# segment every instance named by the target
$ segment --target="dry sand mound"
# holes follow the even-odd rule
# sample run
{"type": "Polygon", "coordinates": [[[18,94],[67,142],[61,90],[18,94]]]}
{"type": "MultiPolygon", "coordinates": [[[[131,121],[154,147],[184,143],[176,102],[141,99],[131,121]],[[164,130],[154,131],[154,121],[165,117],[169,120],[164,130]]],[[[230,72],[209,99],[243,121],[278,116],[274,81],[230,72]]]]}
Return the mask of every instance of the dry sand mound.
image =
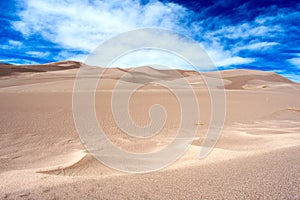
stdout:
{"type": "MultiPolygon", "coordinates": [[[[154,83],[168,81],[174,89],[184,93],[185,89],[177,81],[185,77],[194,89],[197,96],[200,110],[200,120],[192,123],[197,129],[197,135],[189,150],[176,163],[161,171],[149,174],[135,175],[121,173],[104,166],[86,152],[80,140],[74,124],[72,109],[72,94],[74,82],[80,63],[68,61],[41,65],[28,66],[0,65],[0,94],[0,180],[0,199],[28,199],[73,198],[77,199],[88,198],[110,198],[157,199],[162,197],[169,198],[182,198],[247,199],[267,198],[292,199],[299,199],[299,187],[300,160],[298,154],[300,143],[300,86],[274,73],[248,70],[233,70],[221,72],[226,91],[226,118],[222,134],[211,154],[205,160],[199,160],[199,153],[206,135],[211,119],[211,103],[209,93],[203,80],[198,72],[179,70],[159,70],[149,67],[141,67],[134,69],[123,69],[115,68],[107,69],[84,66],[87,70],[82,79],[98,79],[102,76],[95,97],[96,102],[95,109],[99,122],[112,142],[125,150],[136,153],[154,151],[164,147],[175,137],[180,124],[180,110],[177,98],[165,88],[154,83]],[[129,102],[129,108],[132,119],[140,126],[149,125],[150,119],[148,113],[150,106],[156,103],[163,105],[168,114],[166,124],[158,135],[146,140],[137,139],[127,135],[118,128],[111,111],[111,96],[114,88],[119,79],[125,90],[137,85],[141,86],[129,102]]],[[[208,72],[204,76],[214,76],[214,72],[208,72]]]]}
{"type": "Polygon", "coordinates": [[[73,61],[60,61],[62,62],[49,63],[41,65],[18,65],[4,64],[0,64],[0,76],[7,76],[16,74],[20,73],[33,72],[31,73],[38,72],[44,72],[51,71],[64,70],[78,68],[82,65],[82,63],[73,61]]]}
{"type": "Polygon", "coordinates": [[[81,158],[76,162],[67,166],[62,167],[58,167],[54,169],[43,170],[37,171],[40,173],[52,175],[71,176],[90,176],[92,177],[108,175],[119,174],[117,171],[110,168],[104,165],[92,156],[88,154],[81,158]]]}
{"type": "Polygon", "coordinates": [[[224,79],[232,81],[230,82],[232,83],[225,85],[226,90],[227,89],[244,89],[243,86],[244,86],[250,81],[256,80],[260,80],[273,83],[273,82],[280,83],[291,83],[293,82],[288,79],[283,77],[275,73],[267,72],[262,72],[251,70],[239,70],[244,72],[239,72],[241,73],[240,76],[238,71],[238,75],[234,73],[237,71],[233,71],[229,70],[231,71],[225,71],[221,74],[224,78],[224,79]]]}

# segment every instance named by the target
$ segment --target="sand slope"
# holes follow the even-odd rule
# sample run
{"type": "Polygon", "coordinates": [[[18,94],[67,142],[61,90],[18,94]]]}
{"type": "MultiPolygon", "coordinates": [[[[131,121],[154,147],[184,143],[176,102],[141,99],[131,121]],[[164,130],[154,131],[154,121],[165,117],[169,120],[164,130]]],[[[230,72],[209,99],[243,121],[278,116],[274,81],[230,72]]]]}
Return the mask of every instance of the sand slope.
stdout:
{"type": "Polygon", "coordinates": [[[96,112],[99,122],[112,142],[125,150],[138,153],[158,150],[168,144],[175,136],[180,124],[180,111],[178,101],[170,91],[159,84],[167,81],[174,89],[184,93],[186,88],[177,83],[179,79],[185,78],[195,90],[200,108],[200,122],[192,122],[198,128],[197,135],[188,152],[175,163],[164,170],[149,174],[133,175],[119,172],[111,169],[100,163],[87,152],[80,141],[73,119],[72,106],[72,94],[74,81],[80,64],[70,61],[37,66],[0,66],[1,77],[0,82],[0,179],[0,199],[62,199],[67,198],[78,199],[87,198],[118,199],[122,198],[139,199],[159,199],[163,198],[182,199],[250,199],[300,199],[300,158],[298,154],[300,146],[300,85],[292,82],[275,73],[247,70],[233,70],[221,72],[226,91],[227,109],[224,129],[216,147],[206,159],[200,160],[199,153],[211,119],[210,95],[201,76],[212,76],[213,72],[200,74],[192,71],[159,70],[148,67],[141,67],[134,69],[121,69],[117,68],[107,69],[87,67],[90,71],[81,78],[96,79],[102,77],[95,96],[96,104],[96,112]],[[127,135],[117,126],[110,109],[112,92],[116,84],[121,84],[124,90],[133,86],[141,86],[132,97],[129,107],[132,118],[139,126],[146,126],[150,121],[148,110],[154,103],[163,105],[168,115],[164,128],[160,134],[146,140],[137,139],[127,135]]]}

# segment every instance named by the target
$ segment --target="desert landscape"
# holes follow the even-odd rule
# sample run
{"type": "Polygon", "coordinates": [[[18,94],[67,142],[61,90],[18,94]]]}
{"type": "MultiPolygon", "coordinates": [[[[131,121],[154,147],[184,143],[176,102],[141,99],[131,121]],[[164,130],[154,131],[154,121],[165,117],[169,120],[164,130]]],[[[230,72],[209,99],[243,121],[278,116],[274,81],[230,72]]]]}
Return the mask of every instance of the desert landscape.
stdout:
{"type": "Polygon", "coordinates": [[[200,72],[183,70],[160,70],[147,66],[130,69],[111,68],[107,69],[91,67],[79,62],[71,61],[63,61],[41,65],[0,65],[0,115],[1,119],[0,130],[0,199],[207,199],[300,199],[300,85],[272,72],[248,70],[226,70],[220,72],[224,83],[226,98],[226,114],[224,126],[217,144],[206,158],[200,159],[199,154],[211,121],[211,102],[209,92],[202,76],[210,76],[216,72],[200,72]],[[129,152],[144,153],[158,150],[168,144],[174,137],[180,125],[180,111],[176,97],[167,89],[155,82],[167,79],[175,90],[186,90],[175,83],[178,78],[185,78],[196,93],[200,111],[200,120],[191,123],[198,128],[196,136],[183,156],[170,166],[156,172],[137,174],[126,173],[109,168],[94,158],[84,147],[75,126],[72,109],[72,97],[75,79],[80,66],[90,70],[89,79],[101,77],[95,95],[95,110],[99,122],[112,143],[129,152]],[[136,124],[144,126],[149,123],[148,109],[154,104],[161,104],[167,112],[167,118],[161,133],[146,139],[137,139],[122,132],[114,120],[110,106],[114,86],[120,80],[125,89],[129,84],[142,84],[141,88],[134,93],[129,104],[129,111],[136,124]]]}

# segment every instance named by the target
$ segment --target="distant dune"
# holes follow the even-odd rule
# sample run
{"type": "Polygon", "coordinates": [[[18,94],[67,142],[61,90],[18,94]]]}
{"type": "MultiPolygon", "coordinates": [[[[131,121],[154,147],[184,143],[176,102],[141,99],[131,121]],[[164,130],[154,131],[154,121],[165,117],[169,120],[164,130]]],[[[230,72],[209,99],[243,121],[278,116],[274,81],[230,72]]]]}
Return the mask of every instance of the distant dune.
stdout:
{"type": "MultiPolygon", "coordinates": [[[[159,70],[146,66],[125,69],[115,68],[106,69],[87,66],[80,62],[64,61],[40,65],[16,65],[0,64],[0,199],[84,199],[200,199],[300,199],[300,158],[298,153],[300,149],[300,85],[272,72],[249,70],[229,70],[220,72],[226,95],[226,116],[221,136],[211,154],[203,160],[199,160],[199,153],[211,121],[212,113],[210,93],[203,77],[216,77],[216,72],[199,73],[194,71],[176,70],[159,70]],[[95,95],[95,112],[99,123],[113,144],[127,151],[137,153],[145,153],[158,150],[169,144],[176,135],[180,126],[181,116],[180,105],[175,95],[162,84],[166,83],[182,95],[190,87],[194,88],[200,110],[200,121],[192,121],[193,127],[188,127],[185,131],[197,128],[197,133],[188,151],[172,165],[158,172],[138,175],[128,174],[111,169],[99,162],[87,152],[81,142],[74,123],[72,108],[72,93],[77,72],[81,66],[86,68],[86,73],[79,78],[100,80],[95,95]],[[111,108],[111,100],[113,92],[120,92],[122,101],[124,91],[137,86],[138,90],[132,95],[128,108],[133,121],[142,128],[151,122],[148,113],[152,105],[159,104],[163,106],[167,114],[167,119],[160,133],[148,139],[138,139],[124,133],[116,124],[111,108]],[[183,79],[189,83],[188,87],[179,83],[183,79]],[[121,90],[115,90],[115,86],[121,86],[121,90]]],[[[213,88],[219,92],[223,87],[213,88]]]]}
{"type": "Polygon", "coordinates": [[[32,72],[45,72],[50,71],[65,70],[70,69],[79,68],[81,64],[80,62],[72,61],[60,61],[62,62],[57,62],[44,64],[40,65],[16,65],[0,63],[0,76],[5,76],[12,75],[20,73],[32,72]]]}

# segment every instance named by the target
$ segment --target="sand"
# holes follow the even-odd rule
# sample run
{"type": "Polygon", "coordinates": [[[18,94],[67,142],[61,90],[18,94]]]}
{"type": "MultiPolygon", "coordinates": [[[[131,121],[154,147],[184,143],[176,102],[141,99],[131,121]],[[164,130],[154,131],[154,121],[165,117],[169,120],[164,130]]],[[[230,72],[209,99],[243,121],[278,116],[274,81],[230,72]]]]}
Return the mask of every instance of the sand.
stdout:
{"type": "MultiPolygon", "coordinates": [[[[184,94],[187,88],[177,82],[184,76],[195,90],[200,110],[200,120],[191,123],[197,127],[197,134],[187,152],[173,164],[157,172],[142,174],[129,174],[112,169],[97,161],[84,147],[76,130],[72,110],[72,96],[74,81],[81,63],[63,62],[31,67],[27,66],[21,71],[15,66],[9,66],[10,70],[0,70],[0,87],[0,199],[170,199],[300,199],[300,159],[299,155],[300,145],[300,85],[271,72],[244,70],[230,70],[221,72],[225,86],[226,100],[226,117],[221,136],[212,152],[204,159],[199,159],[199,154],[208,129],[211,117],[211,103],[209,93],[204,81],[199,73],[191,71],[157,70],[150,67],[140,67],[136,70],[115,68],[107,70],[85,66],[89,71],[84,78],[91,79],[99,79],[97,73],[105,71],[97,88],[95,99],[96,114],[100,123],[110,140],[116,145],[129,152],[142,153],[156,151],[169,144],[175,136],[180,124],[180,111],[178,101],[170,91],[155,82],[168,81],[175,89],[184,94]],[[144,126],[151,122],[147,111],[155,103],[163,105],[168,117],[161,132],[153,137],[145,139],[139,139],[126,135],[115,123],[110,107],[113,88],[123,75],[127,75],[121,80],[123,90],[138,85],[143,85],[133,96],[129,104],[130,114],[137,125],[144,126]]],[[[204,76],[214,76],[214,72],[203,73],[204,76]]],[[[7,67],[2,65],[1,69],[7,67]]]]}

